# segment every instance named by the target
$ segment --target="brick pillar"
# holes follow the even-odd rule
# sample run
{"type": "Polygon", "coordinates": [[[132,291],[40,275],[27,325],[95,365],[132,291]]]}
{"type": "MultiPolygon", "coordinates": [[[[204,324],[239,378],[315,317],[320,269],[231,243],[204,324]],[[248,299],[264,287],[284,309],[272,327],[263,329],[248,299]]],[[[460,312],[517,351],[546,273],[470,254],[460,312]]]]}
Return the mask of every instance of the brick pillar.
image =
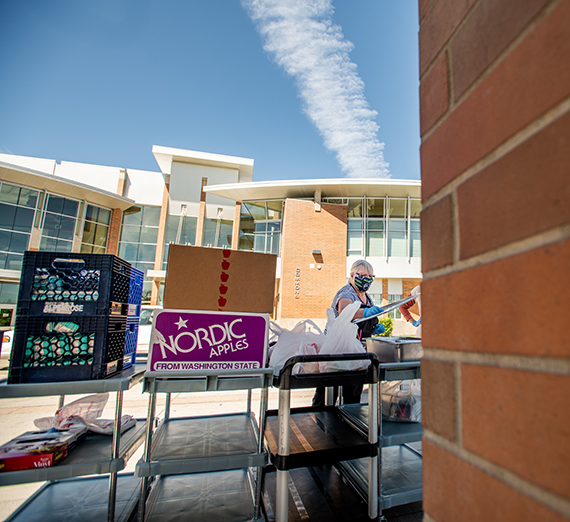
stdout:
{"type": "Polygon", "coordinates": [[[122,219],[122,213],[121,209],[117,208],[112,210],[106,252],[108,254],[118,255],[118,250],[120,235],[122,219]]]}
{"type": "Polygon", "coordinates": [[[207,178],[203,176],[202,181],[201,194],[199,208],[199,213],[197,222],[196,235],[196,241],[195,246],[202,246],[203,240],[204,225],[206,213],[206,193],[203,189],[207,184],[207,178]]]}
{"type": "MultiPolygon", "coordinates": [[[[162,265],[164,249],[166,225],[168,216],[169,202],[169,183],[165,183],[163,193],[163,197],[159,221],[159,227],[157,237],[157,246],[155,254],[154,270],[162,270],[162,265]]],[[[159,304],[159,298],[160,280],[154,279],[153,278],[151,290],[151,299],[150,304],[155,305],[159,304]]]]}
{"type": "Polygon", "coordinates": [[[570,67],[570,0],[420,0],[420,83],[422,190],[422,326],[425,357],[422,363],[424,515],[426,521],[514,521],[523,519],[557,521],[570,520],[570,417],[564,405],[570,394],[570,341],[567,316],[570,305],[570,67]]]}
{"type": "Polygon", "coordinates": [[[285,203],[281,250],[282,254],[282,276],[280,294],[280,318],[315,319],[326,319],[326,311],[331,305],[334,295],[346,282],[346,247],[347,225],[347,206],[341,205],[321,204],[321,211],[316,211],[314,202],[301,200],[287,199],[285,203]],[[320,256],[312,254],[314,250],[320,250],[320,256]]]}

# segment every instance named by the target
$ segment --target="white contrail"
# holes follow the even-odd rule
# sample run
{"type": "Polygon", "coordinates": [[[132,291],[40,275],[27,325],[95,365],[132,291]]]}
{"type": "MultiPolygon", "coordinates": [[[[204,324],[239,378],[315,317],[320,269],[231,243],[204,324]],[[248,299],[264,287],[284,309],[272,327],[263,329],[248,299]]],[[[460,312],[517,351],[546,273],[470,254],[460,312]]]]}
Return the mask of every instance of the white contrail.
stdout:
{"type": "Polygon", "coordinates": [[[377,115],[369,106],[364,95],[364,84],[357,72],[357,68],[348,56],[354,45],[344,38],[341,27],[332,22],[333,8],[330,0],[242,0],[242,4],[256,25],[264,43],[263,47],[286,72],[296,79],[305,112],[323,136],[325,146],[334,152],[341,167],[348,177],[390,177],[383,153],[384,145],[377,137],[379,127],[374,120],[377,115]]]}

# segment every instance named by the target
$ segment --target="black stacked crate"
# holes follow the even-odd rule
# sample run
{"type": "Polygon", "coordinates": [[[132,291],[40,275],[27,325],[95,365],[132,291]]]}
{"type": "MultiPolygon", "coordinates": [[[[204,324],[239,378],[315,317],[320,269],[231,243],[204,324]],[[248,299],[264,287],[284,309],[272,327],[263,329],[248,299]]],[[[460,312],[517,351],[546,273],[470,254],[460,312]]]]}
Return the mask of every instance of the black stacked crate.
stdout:
{"type": "Polygon", "coordinates": [[[130,264],[114,255],[47,252],[35,252],[27,251],[24,257],[17,312],[15,334],[10,362],[9,383],[65,381],[106,378],[122,370],[125,344],[131,269],[130,264]]]}

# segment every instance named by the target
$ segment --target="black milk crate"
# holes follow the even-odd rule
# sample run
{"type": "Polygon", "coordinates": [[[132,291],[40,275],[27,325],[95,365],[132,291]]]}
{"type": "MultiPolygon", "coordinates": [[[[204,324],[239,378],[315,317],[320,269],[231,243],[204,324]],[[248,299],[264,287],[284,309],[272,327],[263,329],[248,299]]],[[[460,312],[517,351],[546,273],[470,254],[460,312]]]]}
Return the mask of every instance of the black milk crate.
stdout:
{"type": "Polygon", "coordinates": [[[128,301],[128,310],[127,315],[130,317],[140,317],[141,309],[142,295],[144,279],[144,272],[131,266],[130,283],[128,301]]]}
{"type": "Polygon", "coordinates": [[[131,264],[112,254],[89,254],[62,252],[38,252],[26,251],[24,257],[18,302],[17,315],[25,315],[36,316],[45,314],[77,316],[92,315],[127,315],[131,270],[131,264]]]}
{"type": "Polygon", "coordinates": [[[123,370],[131,366],[135,363],[137,346],[139,325],[139,317],[127,317],[125,343],[123,361],[123,370]]]}
{"type": "Polygon", "coordinates": [[[53,315],[31,316],[19,315],[16,319],[15,332],[11,354],[8,383],[12,384],[21,383],[56,382],[101,379],[111,376],[122,370],[126,331],[126,316],[81,316],[53,315]]]}

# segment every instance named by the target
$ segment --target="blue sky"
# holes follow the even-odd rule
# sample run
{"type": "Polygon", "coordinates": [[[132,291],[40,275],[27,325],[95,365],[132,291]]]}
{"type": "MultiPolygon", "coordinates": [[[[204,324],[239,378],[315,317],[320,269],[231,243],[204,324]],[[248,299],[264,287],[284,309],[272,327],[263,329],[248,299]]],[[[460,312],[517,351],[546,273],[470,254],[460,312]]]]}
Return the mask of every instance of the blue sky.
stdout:
{"type": "Polygon", "coordinates": [[[159,171],[151,150],[158,145],[255,159],[254,181],[290,179],[384,176],[400,179],[419,179],[418,30],[417,0],[49,0],[1,0],[0,7],[0,152],[20,155],[155,171],[159,171]]]}

